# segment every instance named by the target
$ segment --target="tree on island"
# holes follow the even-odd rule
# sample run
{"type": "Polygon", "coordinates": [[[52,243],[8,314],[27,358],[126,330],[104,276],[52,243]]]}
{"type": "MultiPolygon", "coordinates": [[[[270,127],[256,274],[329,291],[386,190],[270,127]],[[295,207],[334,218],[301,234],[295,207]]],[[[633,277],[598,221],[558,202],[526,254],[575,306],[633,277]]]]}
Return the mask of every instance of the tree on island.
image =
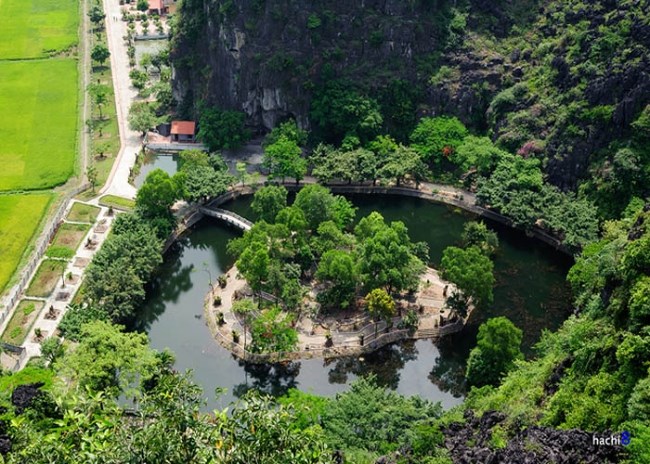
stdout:
{"type": "Polygon", "coordinates": [[[454,296],[462,300],[462,304],[466,307],[470,297],[477,306],[489,304],[493,301],[493,288],[495,281],[492,262],[478,247],[472,246],[466,249],[454,247],[447,247],[443,252],[441,263],[442,278],[455,284],[463,294],[454,296]]]}
{"type": "Polygon", "coordinates": [[[359,270],[364,287],[368,289],[384,288],[389,294],[398,293],[405,290],[415,291],[419,284],[419,278],[425,267],[424,263],[413,253],[413,245],[408,236],[408,231],[405,225],[399,221],[393,222],[389,225],[385,223],[383,216],[379,212],[374,212],[360,220],[355,229],[355,233],[359,246],[359,270]]]}
{"type": "MultiPolygon", "coordinates": [[[[382,287],[389,293],[417,290],[424,265],[420,257],[427,259],[426,247],[411,242],[406,227],[400,222],[386,224],[380,214],[373,213],[360,221],[354,235],[344,232],[346,225],[353,220],[356,209],[345,197],[333,195],[325,186],[309,185],[300,190],[292,206],[283,208],[276,214],[274,223],[259,220],[240,238],[228,242],[228,252],[236,257],[238,268],[254,291],[264,290],[275,295],[287,310],[298,309],[303,299],[305,281],[313,284],[316,278],[323,284],[316,293],[322,308],[346,308],[355,303],[356,288],[362,283],[366,291],[382,287]]],[[[269,219],[286,200],[286,190],[280,187],[264,187],[255,196],[256,209],[263,219],[269,219]]]]}
{"type": "Polygon", "coordinates": [[[287,198],[288,192],[284,186],[266,186],[255,192],[251,206],[254,213],[258,216],[259,220],[263,220],[269,223],[274,223],[278,213],[287,206],[287,198]]]}
{"type": "Polygon", "coordinates": [[[499,241],[496,232],[489,230],[483,221],[470,221],[465,224],[461,238],[464,247],[477,246],[485,255],[490,256],[494,255],[499,245],[499,241]]]}
{"type": "Polygon", "coordinates": [[[247,351],[247,334],[248,328],[252,314],[257,308],[255,304],[252,300],[248,298],[244,298],[233,302],[232,307],[232,311],[239,317],[242,324],[244,338],[243,345],[244,351],[247,351]]]}
{"type": "MultiPolygon", "coordinates": [[[[270,259],[268,250],[265,244],[255,240],[250,246],[245,248],[237,261],[237,267],[239,271],[249,284],[255,293],[259,293],[263,288],[263,282],[267,279],[269,271],[269,265],[270,259]]],[[[258,301],[258,305],[261,304],[261,295],[258,301]]]]}
{"type": "Polygon", "coordinates": [[[294,350],[298,342],[298,336],[296,331],[292,326],[294,317],[290,314],[282,312],[280,308],[276,306],[269,309],[262,311],[260,315],[252,321],[251,327],[252,337],[251,350],[254,352],[285,352],[294,350]]]}
{"type": "Polygon", "coordinates": [[[347,200],[343,197],[332,195],[330,191],[326,187],[316,184],[312,184],[304,187],[297,193],[294,205],[302,210],[311,230],[316,230],[321,223],[325,221],[332,220],[341,228],[348,226],[353,220],[356,213],[356,208],[347,200]]]}
{"type": "MultiPolygon", "coordinates": [[[[371,291],[365,298],[367,309],[370,314],[375,320],[382,319],[388,324],[389,324],[391,320],[396,314],[396,306],[392,297],[382,288],[378,288],[371,291]]],[[[377,335],[377,325],[375,322],[375,338],[377,335]]]]}
{"type": "Polygon", "coordinates": [[[331,307],[347,309],[354,300],[358,280],[354,258],[350,252],[336,249],[332,249],[325,252],[322,256],[315,276],[319,279],[328,283],[330,287],[319,294],[319,302],[326,307],[331,307]]]}
{"type": "Polygon", "coordinates": [[[522,339],[522,331],[518,328],[506,317],[495,317],[480,325],[477,340],[477,346],[473,348],[468,359],[466,375],[468,383],[474,386],[497,385],[500,380],[513,366],[515,361],[523,358],[520,348],[522,339]]]}

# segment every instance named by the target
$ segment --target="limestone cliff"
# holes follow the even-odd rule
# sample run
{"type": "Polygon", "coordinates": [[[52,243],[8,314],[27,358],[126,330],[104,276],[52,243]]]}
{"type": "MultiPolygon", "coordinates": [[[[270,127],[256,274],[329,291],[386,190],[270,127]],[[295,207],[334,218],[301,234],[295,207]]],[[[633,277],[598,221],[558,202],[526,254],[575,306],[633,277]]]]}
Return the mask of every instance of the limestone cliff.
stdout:
{"type": "Polygon", "coordinates": [[[294,117],[304,128],[310,128],[310,106],[316,92],[329,82],[342,79],[379,102],[382,110],[402,112],[396,116],[383,114],[387,132],[401,128],[403,138],[419,115],[455,114],[474,131],[487,134],[514,153],[526,147],[542,161],[550,182],[571,190],[593,170],[606,165],[616,152],[611,143],[624,144],[632,133],[631,124],[650,101],[650,12],[646,0],[595,0],[588,5],[578,0],[339,0],[183,0],[174,38],[174,90],[181,113],[195,113],[198,102],[247,112],[249,126],[263,133],[287,117],[294,117]]]}

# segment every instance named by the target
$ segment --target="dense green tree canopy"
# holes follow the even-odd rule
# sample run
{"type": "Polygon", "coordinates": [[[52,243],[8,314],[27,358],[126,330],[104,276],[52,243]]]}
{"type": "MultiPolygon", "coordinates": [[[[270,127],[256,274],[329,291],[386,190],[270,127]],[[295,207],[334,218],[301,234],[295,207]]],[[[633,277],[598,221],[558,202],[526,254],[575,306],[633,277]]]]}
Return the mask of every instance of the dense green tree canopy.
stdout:
{"type": "Polygon", "coordinates": [[[197,135],[200,140],[207,145],[211,152],[215,152],[221,149],[232,149],[237,148],[246,142],[250,137],[250,131],[245,128],[245,113],[237,111],[231,111],[205,107],[201,110],[199,118],[199,130],[197,135]]]}
{"type": "Polygon", "coordinates": [[[104,243],[87,269],[83,296],[91,305],[100,308],[115,322],[124,322],[130,320],[139,306],[144,300],[144,286],[153,271],[163,261],[160,252],[162,244],[151,225],[134,214],[123,214],[117,220],[112,234],[104,243]]]}
{"type": "Polygon", "coordinates": [[[471,298],[474,304],[479,306],[491,303],[493,299],[493,286],[495,282],[493,271],[493,264],[489,257],[485,256],[479,248],[475,246],[471,246],[466,249],[454,247],[449,247],[444,250],[441,262],[442,278],[455,284],[458,288],[467,298],[471,298]]]}
{"type": "Polygon", "coordinates": [[[442,159],[448,159],[462,143],[469,133],[466,128],[456,117],[437,117],[433,118],[422,118],[411,135],[412,147],[426,160],[436,164],[440,163],[442,159]]]}
{"type": "Polygon", "coordinates": [[[269,172],[269,179],[281,179],[283,183],[286,177],[294,178],[298,183],[305,176],[307,169],[307,161],[301,156],[302,151],[295,141],[282,134],[276,141],[268,145],[264,149],[264,154],[263,165],[269,172]]]}
{"type": "Polygon", "coordinates": [[[368,291],[379,288],[384,288],[390,293],[406,290],[416,290],[419,284],[419,277],[424,269],[424,264],[413,252],[413,245],[409,239],[407,229],[401,221],[393,222],[389,225],[385,223],[384,218],[377,212],[373,212],[368,216],[361,219],[355,229],[358,242],[359,267],[360,277],[363,285],[368,291]]]}
{"type": "Polygon", "coordinates": [[[379,106],[376,100],[366,97],[355,91],[352,87],[341,82],[332,82],[317,93],[314,98],[311,108],[311,117],[323,139],[328,142],[340,142],[348,135],[357,137],[362,141],[369,140],[375,136],[381,128],[383,119],[379,106]]]}
{"type": "Polygon", "coordinates": [[[274,223],[277,215],[281,210],[287,206],[287,197],[288,193],[285,187],[281,186],[265,186],[255,192],[251,206],[252,210],[256,213],[259,219],[270,223],[274,223]]]}
{"type": "Polygon", "coordinates": [[[136,206],[138,210],[143,216],[148,218],[167,217],[171,214],[170,209],[178,197],[178,186],[174,178],[170,177],[168,173],[160,169],[155,169],[148,174],[143,184],[137,192],[136,201],[136,206]]]}
{"type": "Polygon", "coordinates": [[[349,202],[342,197],[332,195],[327,188],[319,185],[314,184],[306,186],[300,190],[296,197],[294,205],[302,210],[308,223],[310,229],[315,230],[321,222],[332,220],[342,228],[349,225],[354,218],[355,208],[353,208],[349,202]]]}
{"type": "Polygon", "coordinates": [[[355,292],[358,282],[357,271],[354,256],[348,251],[333,249],[329,249],[322,256],[315,276],[322,281],[328,282],[330,287],[322,292],[319,296],[319,301],[325,306],[329,306],[346,309],[353,301],[355,292]]]}
{"type": "MultiPolygon", "coordinates": [[[[153,373],[157,365],[157,358],[148,346],[148,340],[146,335],[137,333],[126,333],[122,331],[122,327],[99,321],[95,321],[84,325],[81,329],[79,345],[65,355],[56,366],[63,376],[71,381],[73,385],[78,386],[82,391],[86,388],[93,392],[104,392],[116,397],[121,393],[131,390],[136,382],[141,382],[153,373]]],[[[134,391],[138,391],[137,386],[134,391]]]]}
{"type": "Polygon", "coordinates": [[[174,179],[179,187],[178,196],[190,202],[201,202],[218,196],[226,192],[229,186],[234,182],[234,178],[229,174],[227,166],[219,154],[208,155],[208,154],[198,150],[185,151],[180,154],[181,166],[180,171],[174,175],[174,179]]]}
{"type": "Polygon", "coordinates": [[[470,384],[475,386],[490,385],[496,385],[504,374],[512,367],[515,360],[523,357],[520,348],[522,337],[522,331],[515,326],[510,320],[504,317],[495,317],[480,325],[477,340],[477,345],[470,354],[467,365],[467,379],[470,384]]]}

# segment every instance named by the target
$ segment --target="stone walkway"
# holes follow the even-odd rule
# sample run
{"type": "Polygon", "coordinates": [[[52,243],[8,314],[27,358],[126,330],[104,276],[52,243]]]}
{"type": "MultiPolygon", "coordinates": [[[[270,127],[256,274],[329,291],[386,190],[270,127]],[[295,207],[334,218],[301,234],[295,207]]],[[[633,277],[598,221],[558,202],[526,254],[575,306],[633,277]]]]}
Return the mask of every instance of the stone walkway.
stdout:
{"type": "MultiPolygon", "coordinates": [[[[140,134],[129,129],[127,119],[128,112],[132,103],[137,100],[137,91],[131,85],[129,74],[130,70],[126,45],[123,38],[127,33],[126,23],[121,19],[117,21],[109,20],[105,21],[108,46],[111,54],[110,59],[116,105],[117,119],[119,128],[121,147],[106,185],[100,190],[100,194],[110,194],[132,199],[136,196],[136,188],[129,183],[130,172],[135,163],[137,155],[142,147],[142,139],[140,134]]],[[[121,17],[121,6],[117,0],[103,0],[106,18],[121,17]]]]}
{"type": "MultiPolygon", "coordinates": [[[[371,321],[367,315],[357,312],[355,322],[338,320],[332,316],[316,321],[304,313],[296,323],[298,341],[296,349],[286,357],[297,358],[324,356],[344,356],[361,353],[368,350],[368,346],[361,343],[359,334],[365,334],[367,340],[374,339],[376,334],[384,335],[387,323],[371,321]],[[344,330],[353,325],[358,325],[355,330],[344,330]],[[327,345],[328,334],[333,344],[327,345]]],[[[216,283],[206,296],[204,310],[207,323],[216,341],[241,358],[244,354],[244,348],[249,346],[251,341],[250,331],[244,329],[239,319],[231,310],[235,294],[249,290],[244,278],[238,277],[238,269],[234,266],[226,273],[227,283],[223,289],[216,283]],[[233,330],[240,334],[239,342],[233,342],[233,330]],[[219,312],[223,315],[224,322],[220,327],[217,322],[219,312]],[[215,307],[213,303],[216,298],[221,298],[221,303],[215,307]]],[[[398,339],[409,338],[434,338],[441,324],[444,323],[449,313],[444,307],[447,294],[456,290],[453,285],[441,279],[436,269],[428,268],[422,279],[422,284],[413,306],[422,308],[419,314],[418,328],[410,335],[404,334],[398,339]]],[[[393,321],[394,330],[388,334],[405,331],[396,328],[401,318],[395,317],[393,321]]],[[[396,340],[389,337],[384,342],[373,346],[372,350],[396,340]]],[[[246,359],[260,357],[250,354],[247,350],[246,359]]],[[[403,305],[409,305],[405,300],[398,300],[403,305]]]]}
{"type": "MultiPolygon", "coordinates": [[[[108,208],[97,205],[98,199],[87,202],[75,200],[70,202],[67,209],[66,218],[75,203],[91,205],[100,208],[99,214],[80,244],[74,256],[69,262],[64,273],[65,277],[70,273],[74,276],[71,282],[66,278],[66,286],[62,288],[59,279],[51,295],[46,298],[37,298],[27,297],[23,294],[21,299],[27,299],[43,301],[44,305],[28,333],[22,345],[26,350],[19,360],[18,367],[23,368],[30,358],[40,356],[40,342],[35,339],[36,328],[41,330],[43,339],[51,336],[56,333],[59,322],[67,310],[70,303],[76,294],[83,281],[84,269],[104,242],[107,236],[114,217],[108,216],[108,208]],[[58,316],[54,319],[45,318],[51,306],[58,316]],[[92,249],[87,248],[86,244],[89,239],[93,242],[92,249]],[[62,294],[67,294],[64,298],[62,294]]],[[[7,368],[15,368],[16,358],[5,355],[2,359],[3,366],[7,368]]],[[[12,317],[8,317],[0,327],[0,334],[4,332],[12,317]]],[[[43,255],[31,278],[32,280],[42,262],[48,258],[43,255]]],[[[63,223],[79,224],[79,221],[69,221],[65,218],[63,223]]],[[[87,222],[83,224],[92,224],[87,222]]]]}

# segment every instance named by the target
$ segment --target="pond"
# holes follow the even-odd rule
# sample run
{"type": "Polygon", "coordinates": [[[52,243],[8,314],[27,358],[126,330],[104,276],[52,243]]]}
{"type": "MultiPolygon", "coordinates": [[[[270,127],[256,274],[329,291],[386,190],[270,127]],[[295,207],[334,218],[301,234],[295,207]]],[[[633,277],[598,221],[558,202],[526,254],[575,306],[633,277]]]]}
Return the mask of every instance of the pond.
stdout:
{"type": "MultiPolygon", "coordinates": [[[[198,224],[192,233],[178,242],[167,255],[158,275],[148,290],[148,297],[139,317],[137,328],[146,331],[155,349],[170,348],[176,355],[178,370],[192,369],[196,380],[203,388],[210,407],[224,407],[251,387],[279,395],[292,386],[324,396],[344,390],[357,376],[374,373],[380,383],[407,395],[418,394],[449,408],[461,402],[464,394],[463,369],[469,352],[474,345],[478,326],[489,317],[505,315],[524,331],[524,348],[528,353],[544,328],[556,329],[569,314],[570,295],[564,279],[572,260],[553,249],[505,226],[488,223],[499,235],[500,247],[495,260],[496,285],[494,303],[490,308],[474,312],[468,326],[461,332],[435,343],[429,340],[393,344],[361,358],[349,358],[327,361],[315,359],[280,365],[248,365],[239,361],[213,340],[203,318],[203,302],[209,284],[232,265],[233,260],[226,252],[226,242],[240,233],[208,218],[198,224]],[[228,392],[215,402],[213,392],[216,387],[225,387],[228,392]]],[[[464,224],[472,217],[455,209],[414,198],[387,196],[354,195],[349,197],[359,208],[357,219],[377,209],[388,221],[401,220],[408,226],[411,239],[429,243],[432,266],[437,267],[445,247],[457,244],[464,224]]],[[[250,205],[251,197],[236,200],[223,206],[254,220],[250,205]]]]}
{"type": "Polygon", "coordinates": [[[150,172],[156,169],[161,169],[170,175],[174,175],[179,169],[179,158],[175,155],[164,155],[147,152],[142,160],[139,172],[135,178],[133,183],[135,187],[139,189],[142,185],[150,172]]]}

